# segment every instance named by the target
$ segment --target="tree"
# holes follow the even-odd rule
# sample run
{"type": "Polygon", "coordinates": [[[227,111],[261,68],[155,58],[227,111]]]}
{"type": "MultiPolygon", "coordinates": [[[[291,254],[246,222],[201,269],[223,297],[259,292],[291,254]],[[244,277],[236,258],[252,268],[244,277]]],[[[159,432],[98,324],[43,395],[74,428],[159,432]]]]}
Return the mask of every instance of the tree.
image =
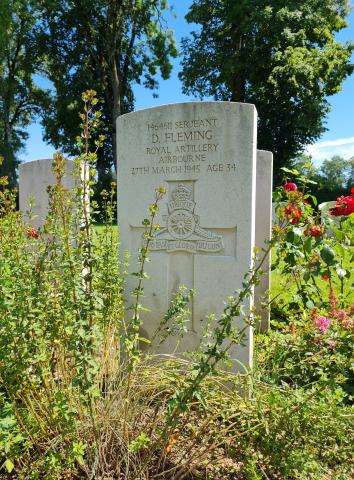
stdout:
{"type": "Polygon", "coordinates": [[[5,159],[0,167],[0,176],[8,176],[11,186],[15,186],[17,175],[16,170],[19,164],[18,154],[24,146],[27,135],[26,128],[39,111],[38,107],[45,93],[34,84],[33,77],[38,68],[38,63],[35,51],[33,29],[37,16],[36,2],[31,0],[5,0],[0,3],[0,155],[5,159]]]}
{"type": "Polygon", "coordinates": [[[327,201],[332,201],[342,195],[348,195],[354,185],[353,180],[353,176],[354,158],[347,160],[340,156],[336,155],[331,157],[331,159],[325,159],[318,168],[312,162],[311,156],[307,155],[301,154],[292,162],[292,168],[296,170],[302,175],[316,182],[315,184],[308,184],[307,187],[311,189],[311,193],[316,196],[319,203],[327,201]]]}
{"type": "Polygon", "coordinates": [[[348,175],[347,186],[348,190],[354,188],[354,157],[351,157],[348,161],[349,164],[348,169],[348,175]]]}
{"type": "Polygon", "coordinates": [[[342,45],[334,39],[334,34],[346,26],[345,18],[348,12],[348,0],[267,0],[194,0],[186,17],[187,21],[202,25],[200,30],[192,33],[192,38],[183,38],[183,69],[180,75],[185,93],[201,97],[212,96],[217,100],[247,102],[256,104],[259,116],[258,147],[273,151],[274,155],[276,181],[281,177],[280,167],[290,164],[291,160],[303,151],[304,147],[318,139],[325,129],[323,121],[330,108],[326,97],[338,92],[343,81],[354,69],[349,63],[353,44],[342,45]]]}
{"type": "Polygon", "coordinates": [[[320,174],[321,184],[329,189],[334,191],[343,189],[347,189],[348,180],[350,176],[351,162],[337,155],[331,158],[330,160],[326,159],[323,162],[320,168],[320,174]]]}
{"type": "Polygon", "coordinates": [[[166,0],[42,0],[42,20],[39,30],[40,45],[45,58],[45,74],[54,86],[54,90],[43,110],[43,122],[45,129],[45,140],[50,141],[58,148],[63,148],[67,153],[76,154],[76,143],[75,139],[79,132],[78,116],[81,102],[81,93],[88,89],[95,89],[102,101],[102,128],[106,136],[104,148],[98,158],[98,172],[101,181],[108,177],[116,159],[115,128],[117,116],[133,110],[134,100],[132,86],[134,82],[143,84],[148,88],[155,90],[158,85],[155,77],[159,68],[163,79],[168,79],[172,67],[169,58],[177,55],[174,39],[162,16],[167,6],[166,0]]]}

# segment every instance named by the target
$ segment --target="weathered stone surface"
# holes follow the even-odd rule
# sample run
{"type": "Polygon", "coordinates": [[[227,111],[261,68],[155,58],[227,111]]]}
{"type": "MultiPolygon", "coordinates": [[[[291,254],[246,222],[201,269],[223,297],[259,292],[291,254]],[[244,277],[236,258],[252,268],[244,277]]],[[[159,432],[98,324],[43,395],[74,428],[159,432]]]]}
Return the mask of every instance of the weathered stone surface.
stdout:
{"type": "MultiPolygon", "coordinates": [[[[53,159],[43,159],[24,163],[19,166],[19,207],[22,212],[27,212],[31,198],[34,202],[34,207],[32,211],[35,216],[30,222],[36,227],[42,227],[48,211],[48,189],[55,184],[55,178],[52,169],[53,159]]],[[[73,161],[68,160],[66,166],[66,173],[63,178],[63,186],[69,190],[74,189],[75,183],[73,175],[74,165],[73,161]]]]}
{"type": "MultiPolygon", "coordinates": [[[[118,222],[120,230],[121,251],[129,250],[132,254],[131,270],[136,271],[137,252],[142,243],[142,220],[146,217],[147,206],[152,201],[155,187],[167,186],[168,192],[161,205],[157,220],[161,227],[152,244],[151,260],[147,268],[151,279],[144,282],[145,296],[141,303],[151,310],[144,314],[144,336],[151,338],[167,310],[174,292],[182,285],[196,289],[196,295],[191,306],[192,318],[187,333],[178,345],[176,338],[170,338],[160,348],[159,352],[166,353],[189,351],[195,348],[200,342],[207,314],[215,313],[218,317],[223,310],[225,299],[241,286],[245,274],[250,268],[255,238],[256,133],[257,125],[257,114],[253,105],[224,102],[197,102],[168,105],[126,114],[117,120],[118,177],[118,222]]],[[[244,345],[233,350],[232,355],[237,365],[243,364],[247,367],[252,364],[252,329],[247,326],[244,345]]],[[[130,277],[127,287],[127,298],[135,285],[134,277],[130,277]]],[[[253,305],[251,299],[245,307],[253,305]]]]}
{"type": "MultiPolygon", "coordinates": [[[[255,243],[256,247],[263,249],[267,248],[267,242],[271,240],[272,218],[272,191],[273,155],[270,151],[257,150],[257,157],[256,194],[256,210],[255,243]]],[[[255,304],[256,312],[260,317],[260,330],[264,332],[269,328],[270,322],[270,307],[265,307],[262,303],[268,303],[270,299],[268,294],[271,284],[271,274],[270,270],[271,262],[271,256],[269,252],[269,256],[264,261],[261,269],[264,273],[260,278],[260,282],[255,288],[255,304]]],[[[259,252],[260,261],[264,253],[259,252]]]]}

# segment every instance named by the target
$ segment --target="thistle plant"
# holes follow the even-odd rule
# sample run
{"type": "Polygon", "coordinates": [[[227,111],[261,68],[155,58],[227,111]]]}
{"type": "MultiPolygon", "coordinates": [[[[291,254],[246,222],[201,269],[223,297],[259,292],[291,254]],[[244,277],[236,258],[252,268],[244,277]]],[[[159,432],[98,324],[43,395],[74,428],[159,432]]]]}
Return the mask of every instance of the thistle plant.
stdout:
{"type": "Polygon", "coordinates": [[[252,268],[245,276],[242,288],[235,292],[235,295],[228,298],[223,313],[217,321],[213,333],[212,339],[201,354],[200,360],[193,368],[193,373],[187,382],[187,387],[180,391],[175,392],[168,405],[169,412],[166,424],[167,428],[174,427],[177,423],[180,415],[189,408],[188,404],[195,399],[200,399],[200,385],[207,376],[211,374],[215,374],[215,369],[219,363],[232,365],[229,359],[229,350],[233,347],[241,345],[244,340],[247,329],[254,326],[254,317],[252,311],[244,312],[244,305],[246,301],[252,297],[255,285],[259,284],[259,277],[262,273],[262,266],[270,251],[275,242],[275,238],[269,243],[256,267],[252,268]],[[239,327],[235,326],[235,319],[242,319],[243,326],[239,327]]]}
{"type": "Polygon", "coordinates": [[[189,289],[182,284],[173,295],[170,306],[167,311],[151,339],[151,345],[160,346],[169,336],[178,336],[182,337],[187,331],[187,324],[190,319],[191,313],[188,307],[195,294],[195,289],[189,289]],[[156,339],[158,345],[154,345],[156,339]]]}
{"type": "Polygon", "coordinates": [[[128,357],[129,368],[133,368],[139,360],[141,352],[139,348],[139,341],[149,343],[149,340],[140,336],[139,331],[142,325],[142,321],[140,313],[145,310],[141,303],[144,293],[143,282],[148,276],[145,270],[145,265],[149,260],[148,254],[149,252],[149,246],[154,237],[155,232],[160,229],[159,224],[155,223],[156,216],[159,210],[159,204],[168,190],[163,187],[155,189],[155,198],[153,203],[149,205],[148,210],[151,217],[143,219],[142,224],[144,228],[143,239],[143,245],[140,247],[137,260],[140,267],[138,271],[132,273],[133,276],[137,278],[137,284],[132,293],[135,302],[127,309],[132,311],[132,316],[126,325],[125,350],[128,357]]]}

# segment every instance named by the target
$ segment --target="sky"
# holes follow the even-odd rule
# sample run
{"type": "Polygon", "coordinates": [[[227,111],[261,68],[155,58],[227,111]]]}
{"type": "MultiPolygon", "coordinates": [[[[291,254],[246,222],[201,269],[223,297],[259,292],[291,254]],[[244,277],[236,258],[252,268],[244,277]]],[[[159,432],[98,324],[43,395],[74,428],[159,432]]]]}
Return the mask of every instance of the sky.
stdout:
{"type": "MultiPolygon", "coordinates": [[[[307,151],[313,158],[314,164],[319,165],[326,158],[330,158],[336,154],[348,158],[354,157],[354,74],[343,83],[341,92],[327,99],[331,106],[331,111],[326,120],[326,126],[327,130],[316,143],[307,147],[307,151]]],[[[170,79],[166,81],[161,80],[157,98],[153,97],[152,92],[138,85],[134,89],[136,99],[135,110],[171,103],[194,100],[196,98],[182,94],[182,85],[178,78],[178,73],[181,68],[179,58],[173,61],[173,69],[170,79]]],[[[25,151],[20,155],[21,161],[27,161],[44,158],[51,158],[54,151],[52,146],[44,143],[42,139],[42,128],[39,122],[31,124],[28,129],[29,137],[25,151]]],[[[174,5],[174,13],[176,17],[170,16],[168,20],[170,28],[174,30],[178,46],[182,37],[187,35],[197,26],[187,24],[184,17],[193,0],[171,0],[170,3],[174,5]]],[[[349,26],[337,35],[338,40],[342,42],[354,40],[354,9],[348,17],[349,26]]],[[[351,1],[354,8],[354,0],[351,1]]],[[[354,64],[354,54],[352,60],[354,64]]]]}

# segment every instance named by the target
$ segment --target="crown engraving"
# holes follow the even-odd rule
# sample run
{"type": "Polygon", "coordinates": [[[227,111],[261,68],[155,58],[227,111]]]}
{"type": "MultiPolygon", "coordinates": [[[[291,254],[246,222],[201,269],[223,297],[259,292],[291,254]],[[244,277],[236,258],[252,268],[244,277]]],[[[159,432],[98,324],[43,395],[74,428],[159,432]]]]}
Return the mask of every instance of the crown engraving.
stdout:
{"type": "Polygon", "coordinates": [[[187,186],[183,184],[178,184],[176,188],[172,193],[172,199],[175,201],[181,201],[192,200],[192,193],[191,189],[187,186]]]}

